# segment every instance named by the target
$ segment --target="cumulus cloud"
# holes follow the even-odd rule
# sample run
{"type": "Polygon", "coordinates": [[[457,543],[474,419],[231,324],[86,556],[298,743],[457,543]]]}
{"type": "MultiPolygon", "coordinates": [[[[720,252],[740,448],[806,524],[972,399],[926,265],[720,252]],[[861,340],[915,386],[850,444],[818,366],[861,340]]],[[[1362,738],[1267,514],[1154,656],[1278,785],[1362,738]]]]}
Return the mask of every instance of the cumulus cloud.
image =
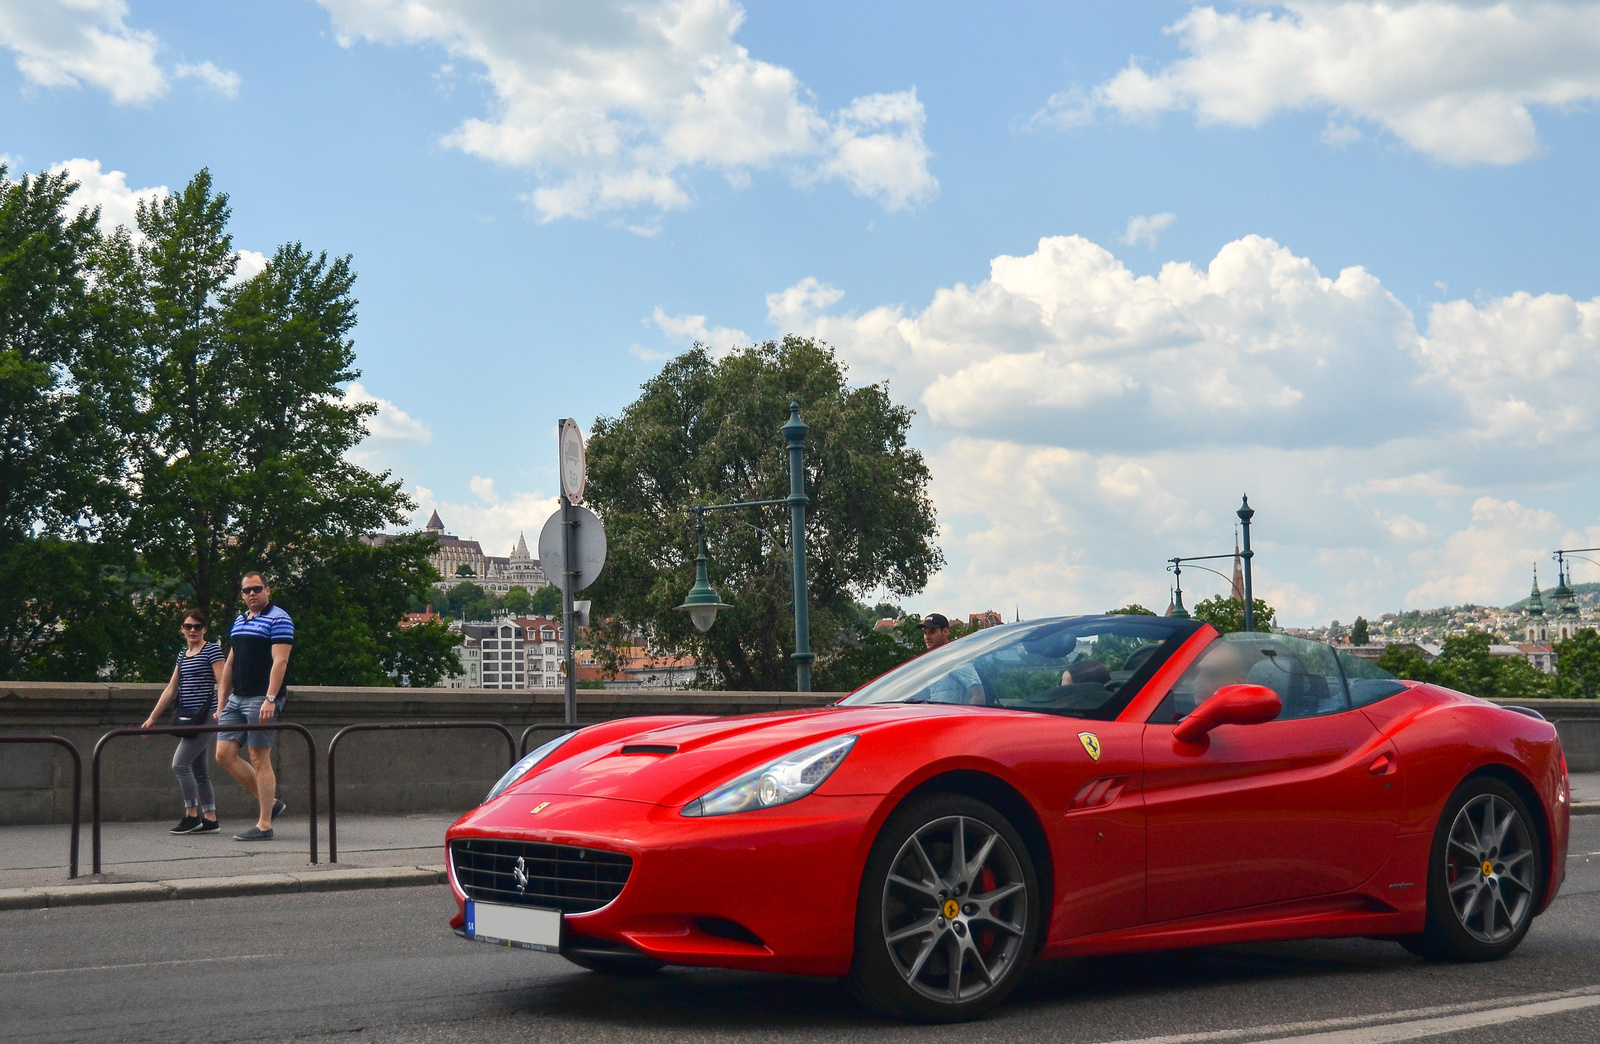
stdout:
{"type": "MultiPolygon", "coordinates": [[[[1257,585],[1293,625],[1460,600],[1502,603],[1522,596],[1530,554],[1572,538],[1600,544],[1600,536],[1561,536],[1595,520],[1577,490],[1599,478],[1600,422],[1585,405],[1600,400],[1600,301],[1528,294],[1438,303],[1419,321],[1361,267],[1326,276],[1285,246],[1251,235],[1226,245],[1204,266],[1170,262],[1153,276],[1135,276],[1107,250],[1079,236],[1044,238],[1030,255],[994,257],[987,280],[937,289],[921,309],[889,304],[851,311],[845,291],[811,276],[766,297],[769,319],[777,329],[818,336],[836,346],[857,379],[890,379],[893,395],[918,407],[917,441],[928,449],[948,566],[921,601],[931,609],[1021,605],[1023,613],[1093,611],[1132,600],[1165,606],[1167,557],[1228,551],[1240,494],[1257,506],[1257,585]]],[[[1195,598],[1218,593],[1223,580],[1184,573],[1195,598]]]]}
{"type": "Polygon", "coordinates": [[[719,357],[737,347],[751,344],[753,339],[741,329],[727,327],[708,328],[706,315],[688,315],[670,316],[657,307],[650,321],[660,329],[672,343],[685,346],[697,342],[712,348],[712,354],[719,357]]]}
{"type": "Polygon", "coordinates": [[[538,535],[544,523],[559,507],[559,500],[536,491],[518,492],[505,497],[495,494],[493,481],[474,477],[471,488],[478,499],[472,502],[458,503],[438,499],[432,489],[422,486],[413,487],[412,496],[419,506],[412,522],[415,529],[421,529],[432,511],[437,510],[448,532],[464,539],[478,540],[487,555],[508,556],[519,535],[524,536],[531,550],[536,546],[538,535]]]}
{"type": "Polygon", "coordinates": [[[747,183],[751,171],[782,168],[800,185],[831,178],[895,211],[931,200],[938,190],[922,135],[925,113],[914,89],[859,97],[833,114],[823,114],[791,70],[755,58],[733,40],[745,14],[735,0],[652,0],[571,5],[423,0],[322,0],[343,40],[438,45],[455,58],[480,64],[495,95],[495,112],[465,121],[445,138],[446,144],[494,162],[531,169],[540,182],[529,198],[543,220],[638,208],[666,211],[691,205],[685,174],[696,168],[719,172],[736,185],[747,183]]]}
{"type": "Polygon", "coordinates": [[[164,185],[136,189],[128,187],[125,172],[116,170],[104,171],[98,159],[74,158],[55,164],[48,169],[51,174],[66,173],[79,184],[71,199],[71,205],[89,209],[100,207],[100,226],[108,232],[121,225],[137,235],[136,211],[140,203],[148,203],[171,194],[169,188],[164,185]]]}
{"type": "Polygon", "coordinates": [[[1256,127],[1282,111],[1325,111],[1331,116],[1323,140],[1341,148],[1362,136],[1354,120],[1384,128],[1414,149],[1450,164],[1512,164],[1527,160],[1540,150],[1533,109],[1589,103],[1600,97],[1600,2],[1503,2],[1336,0],[1294,0],[1258,5],[1266,9],[1220,12],[1212,6],[1195,6],[1168,29],[1188,56],[1149,72],[1136,61],[1093,90],[1071,89],[1052,97],[1034,121],[1075,126],[1106,109],[1131,118],[1149,118],[1168,111],[1193,110],[1200,122],[1256,127]]]}
{"type": "Polygon", "coordinates": [[[182,63],[175,67],[174,71],[179,78],[195,78],[211,89],[229,99],[237,97],[243,79],[235,72],[221,69],[208,60],[197,64],[182,63]]]}
{"type": "Polygon", "coordinates": [[[47,88],[76,87],[84,83],[105,90],[117,104],[145,104],[165,95],[169,83],[155,60],[160,44],[154,33],[127,25],[128,6],[125,0],[0,0],[0,45],[14,52],[17,68],[30,83],[47,88]]]}
{"type": "Polygon", "coordinates": [[[344,393],[345,403],[361,405],[370,404],[377,405],[377,412],[366,419],[367,442],[377,441],[390,443],[411,444],[426,444],[431,441],[431,430],[423,423],[414,418],[390,400],[372,395],[360,382],[350,382],[344,393]]]}
{"type": "Polygon", "coordinates": [[[1143,244],[1152,248],[1156,246],[1159,234],[1175,222],[1176,216],[1168,211],[1152,215],[1138,215],[1131,218],[1121,239],[1124,244],[1129,245],[1143,244]]]}

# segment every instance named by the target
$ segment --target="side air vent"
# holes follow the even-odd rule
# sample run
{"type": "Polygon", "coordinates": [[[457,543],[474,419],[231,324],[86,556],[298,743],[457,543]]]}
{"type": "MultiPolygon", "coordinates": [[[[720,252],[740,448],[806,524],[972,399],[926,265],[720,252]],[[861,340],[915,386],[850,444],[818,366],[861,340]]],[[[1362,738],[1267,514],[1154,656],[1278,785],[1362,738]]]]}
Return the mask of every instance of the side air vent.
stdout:
{"type": "Polygon", "coordinates": [[[1107,805],[1115,801],[1124,788],[1128,780],[1129,776],[1115,776],[1091,779],[1083,785],[1073,798],[1067,810],[1069,814],[1075,812],[1107,805]]]}
{"type": "Polygon", "coordinates": [[[625,744],[621,749],[620,753],[624,755],[668,755],[674,753],[679,748],[675,745],[667,744],[646,744],[625,744]]]}

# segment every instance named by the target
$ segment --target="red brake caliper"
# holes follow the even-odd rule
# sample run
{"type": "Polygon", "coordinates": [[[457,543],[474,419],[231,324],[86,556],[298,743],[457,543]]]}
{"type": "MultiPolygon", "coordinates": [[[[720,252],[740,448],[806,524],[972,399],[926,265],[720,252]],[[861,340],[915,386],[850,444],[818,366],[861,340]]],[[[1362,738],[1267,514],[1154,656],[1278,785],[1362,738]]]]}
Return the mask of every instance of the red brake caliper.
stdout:
{"type": "MultiPolygon", "coordinates": [[[[994,947],[998,938],[998,932],[994,927],[986,925],[974,933],[975,937],[975,942],[980,953],[985,957],[989,956],[994,947]]],[[[982,869],[979,879],[981,894],[987,894],[993,891],[996,885],[996,879],[991,869],[987,866],[982,869]]]]}

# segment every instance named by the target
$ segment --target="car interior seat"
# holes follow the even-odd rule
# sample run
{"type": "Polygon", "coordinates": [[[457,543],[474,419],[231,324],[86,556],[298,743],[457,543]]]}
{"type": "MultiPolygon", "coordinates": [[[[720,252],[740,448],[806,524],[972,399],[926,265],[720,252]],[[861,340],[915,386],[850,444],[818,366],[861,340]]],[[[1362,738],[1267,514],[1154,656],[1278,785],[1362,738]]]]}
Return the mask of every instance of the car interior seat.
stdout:
{"type": "Polygon", "coordinates": [[[1300,656],[1281,650],[1267,647],[1261,649],[1261,659],[1249,669],[1246,680],[1250,684],[1264,685],[1278,694],[1284,705],[1279,720],[1312,716],[1320,713],[1330,698],[1326,679],[1309,672],[1300,656]]]}

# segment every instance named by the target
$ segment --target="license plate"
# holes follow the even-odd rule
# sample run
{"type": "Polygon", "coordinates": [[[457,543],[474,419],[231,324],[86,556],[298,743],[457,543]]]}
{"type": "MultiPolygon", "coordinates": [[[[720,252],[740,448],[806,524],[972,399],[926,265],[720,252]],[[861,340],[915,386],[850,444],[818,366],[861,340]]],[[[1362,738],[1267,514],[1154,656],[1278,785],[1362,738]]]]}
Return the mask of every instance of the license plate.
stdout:
{"type": "Polygon", "coordinates": [[[562,917],[561,911],[487,903],[467,900],[465,933],[476,941],[553,953],[560,952],[562,917]]]}

